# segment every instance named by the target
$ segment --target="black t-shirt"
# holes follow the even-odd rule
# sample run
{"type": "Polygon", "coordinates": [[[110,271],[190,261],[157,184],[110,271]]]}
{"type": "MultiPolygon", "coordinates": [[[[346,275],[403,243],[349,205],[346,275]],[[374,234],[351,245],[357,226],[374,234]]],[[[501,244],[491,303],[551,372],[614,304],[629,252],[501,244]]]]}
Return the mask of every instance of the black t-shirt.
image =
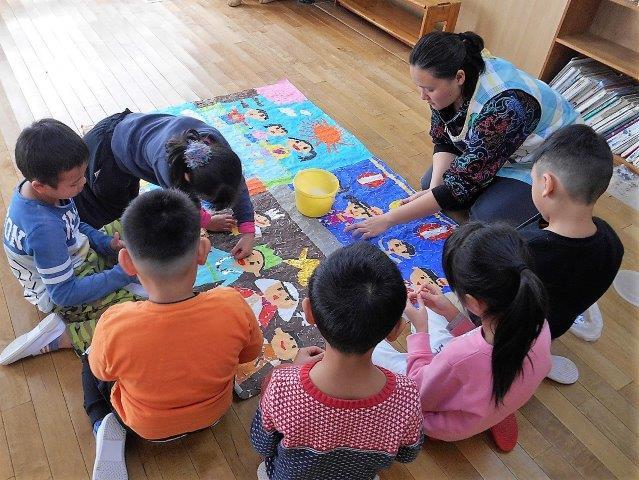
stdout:
{"type": "Polygon", "coordinates": [[[534,270],[547,288],[550,304],[549,323],[552,337],[557,338],[569,329],[576,317],[597,301],[611,285],[619,269],[624,252],[623,245],[614,230],[602,219],[592,218],[597,228],[595,235],[585,238],[571,238],[562,236],[550,231],[541,229],[538,224],[534,223],[520,231],[530,249],[534,262],[534,270]]]}

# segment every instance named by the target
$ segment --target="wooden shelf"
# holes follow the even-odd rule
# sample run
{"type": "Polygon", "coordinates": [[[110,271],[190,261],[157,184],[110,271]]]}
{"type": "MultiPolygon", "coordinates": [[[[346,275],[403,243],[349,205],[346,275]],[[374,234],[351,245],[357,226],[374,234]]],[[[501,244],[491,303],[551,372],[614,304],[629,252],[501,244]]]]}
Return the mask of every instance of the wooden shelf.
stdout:
{"type": "Polygon", "coordinates": [[[618,164],[619,165],[624,165],[630,170],[637,174],[639,174],[639,167],[627,161],[622,157],[618,155],[614,154],[614,163],[618,164]]]}
{"type": "Polygon", "coordinates": [[[632,3],[625,0],[607,0],[609,1],[626,7],[635,10],[639,10],[639,5],[635,4],[637,3],[632,3]]]}
{"type": "Polygon", "coordinates": [[[579,33],[577,34],[566,35],[556,38],[556,42],[580,53],[590,57],[616,70],[639,80],[639,53],[597,36],[590,33],[579,33]]]}
{"type": "Polygon", "coordinates": [[[338,4],[358,15],[390,34],[412,47],[418,41],[422,18],[391,4],[384,0],[335,0],[338,4]]]}

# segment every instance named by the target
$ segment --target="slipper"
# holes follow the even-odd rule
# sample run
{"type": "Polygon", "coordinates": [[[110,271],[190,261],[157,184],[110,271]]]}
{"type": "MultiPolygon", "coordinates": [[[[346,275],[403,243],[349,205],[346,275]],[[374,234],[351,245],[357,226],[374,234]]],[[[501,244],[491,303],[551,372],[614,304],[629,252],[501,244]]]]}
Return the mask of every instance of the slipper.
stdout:
{"type": "Polygon", "coordinates": [[[576,364],[566,357],[560,356],[552,355],[552,366],[550,371],[546,377],[558,383],[567,385],[574,384],[579,379],[579,372],[576,364]]]}
{"type": "Polygon", "coordinates": [[[0,365],[8,365],[16,361],[29,356],[38,355],[41,349],[57,338],[61,336],[65,329],[65,324],[61,316],[53,312],[39,322],[32,330],[19,336],[6,346],[0,355],[0,365]]]}
{"type": "Polygon", "coordinates": [[[518,434],[518,427],[515,414],[513,413],[508,416],[503,420],[494,426],[490,428],[490,433],[498,449],[506,453],[512,451],[517,444],[518,434]]]}
{"type": "Polygon", "coordinates": [[[96,434],[96,452],[92,480],[128,480],[128,477],[125,460],[125,449],[126,431],[119,422],[114,414],[110,413],[104,417],[100,425],[96,434]]]}

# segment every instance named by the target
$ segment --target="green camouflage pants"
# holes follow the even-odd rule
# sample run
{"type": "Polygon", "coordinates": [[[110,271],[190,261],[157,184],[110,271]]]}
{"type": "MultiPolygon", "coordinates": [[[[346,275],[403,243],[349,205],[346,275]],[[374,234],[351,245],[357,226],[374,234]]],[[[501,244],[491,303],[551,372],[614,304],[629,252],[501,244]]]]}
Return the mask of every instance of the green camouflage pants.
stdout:
{"type": "MultiPolygon", "coordinates": [[[[122,302],[139,300],[139,298],[126,290],[119,289],[102,298],[89,303],[70,307],[57,306],[52,310],[64,318],[67,325],[67,332],[72,342],[73,348],[78,355],[82,355],[90,345],[97,322],[101,315],[108,307],[122,302]]],[[[83,264],[75,269],[75,276],[83,277],[99,273],[114,266],[114,262],[99,255],[91,248],[83,264]]],[[[100,230],[111,236],[116,231],[121,232],[121,224],[117,220],[105,226],[100,230]]]]}

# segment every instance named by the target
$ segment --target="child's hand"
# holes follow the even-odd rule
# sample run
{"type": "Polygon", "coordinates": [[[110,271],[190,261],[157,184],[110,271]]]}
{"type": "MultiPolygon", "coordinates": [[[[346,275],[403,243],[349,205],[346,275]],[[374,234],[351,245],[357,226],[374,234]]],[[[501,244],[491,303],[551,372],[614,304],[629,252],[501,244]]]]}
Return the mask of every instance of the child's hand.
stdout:
{"type": "Polygon", "coordinates": [[[207,230],[215,232],[227,232],[231,230],[237,223],[234,217],[230,214],[218,214],[212,216],[210,221],[206,228],[207,230]]]}
{"type": "Polygon", "coordinates": [[[446,296],[442,293],[441,288],[429,284],[425,284],[420,291],[419,295],[423,301],[424,305],[429,308],[434,312],[444,317],[449,321],[453,320],[459,311],[446,296]]]}
{"type": "Polygon", "coordinates": [[[387,214],[383,214],[381,215],[372,217],[361,222],[348,225],[344,230],[351,233],[354,237],[360,236],[364,240],[380,235],[388,229],[391,225],[387,214]]]}
{"type": "Polygon", "coordinates": [[[425,305],[419,290],[419,292],[409,294],[404,314],[415,328],[417,332],[423,332],[428,333],[428,317],[425,305]],[[416,302],[419,305],[416,309],[413,304],[416,302]]]}
{"type": "Polygon", "coordinates": [[[302,364],[310,362],[316,362],[322,359],[324,354],[324,350],[319,347],[315,346],[306,347],[300,348],[293,362],[293,363],[298,364],[302,364]]]}
{"type": "Polygon", "coordinates": [[[125,246],[124,242],[120,239],[120,233],[116,231],[113,236],[110,242],[110,247],[113,251],[117,253],[120,250],[125,247],[125,246]]]}
{"type": "Polygon", "coordinates": [[[241,235],[240,239],[230,252],[236,260],[244,258],[251,254],[253,248],[254,242],[255,233],[246,233],[241,235]]]}

